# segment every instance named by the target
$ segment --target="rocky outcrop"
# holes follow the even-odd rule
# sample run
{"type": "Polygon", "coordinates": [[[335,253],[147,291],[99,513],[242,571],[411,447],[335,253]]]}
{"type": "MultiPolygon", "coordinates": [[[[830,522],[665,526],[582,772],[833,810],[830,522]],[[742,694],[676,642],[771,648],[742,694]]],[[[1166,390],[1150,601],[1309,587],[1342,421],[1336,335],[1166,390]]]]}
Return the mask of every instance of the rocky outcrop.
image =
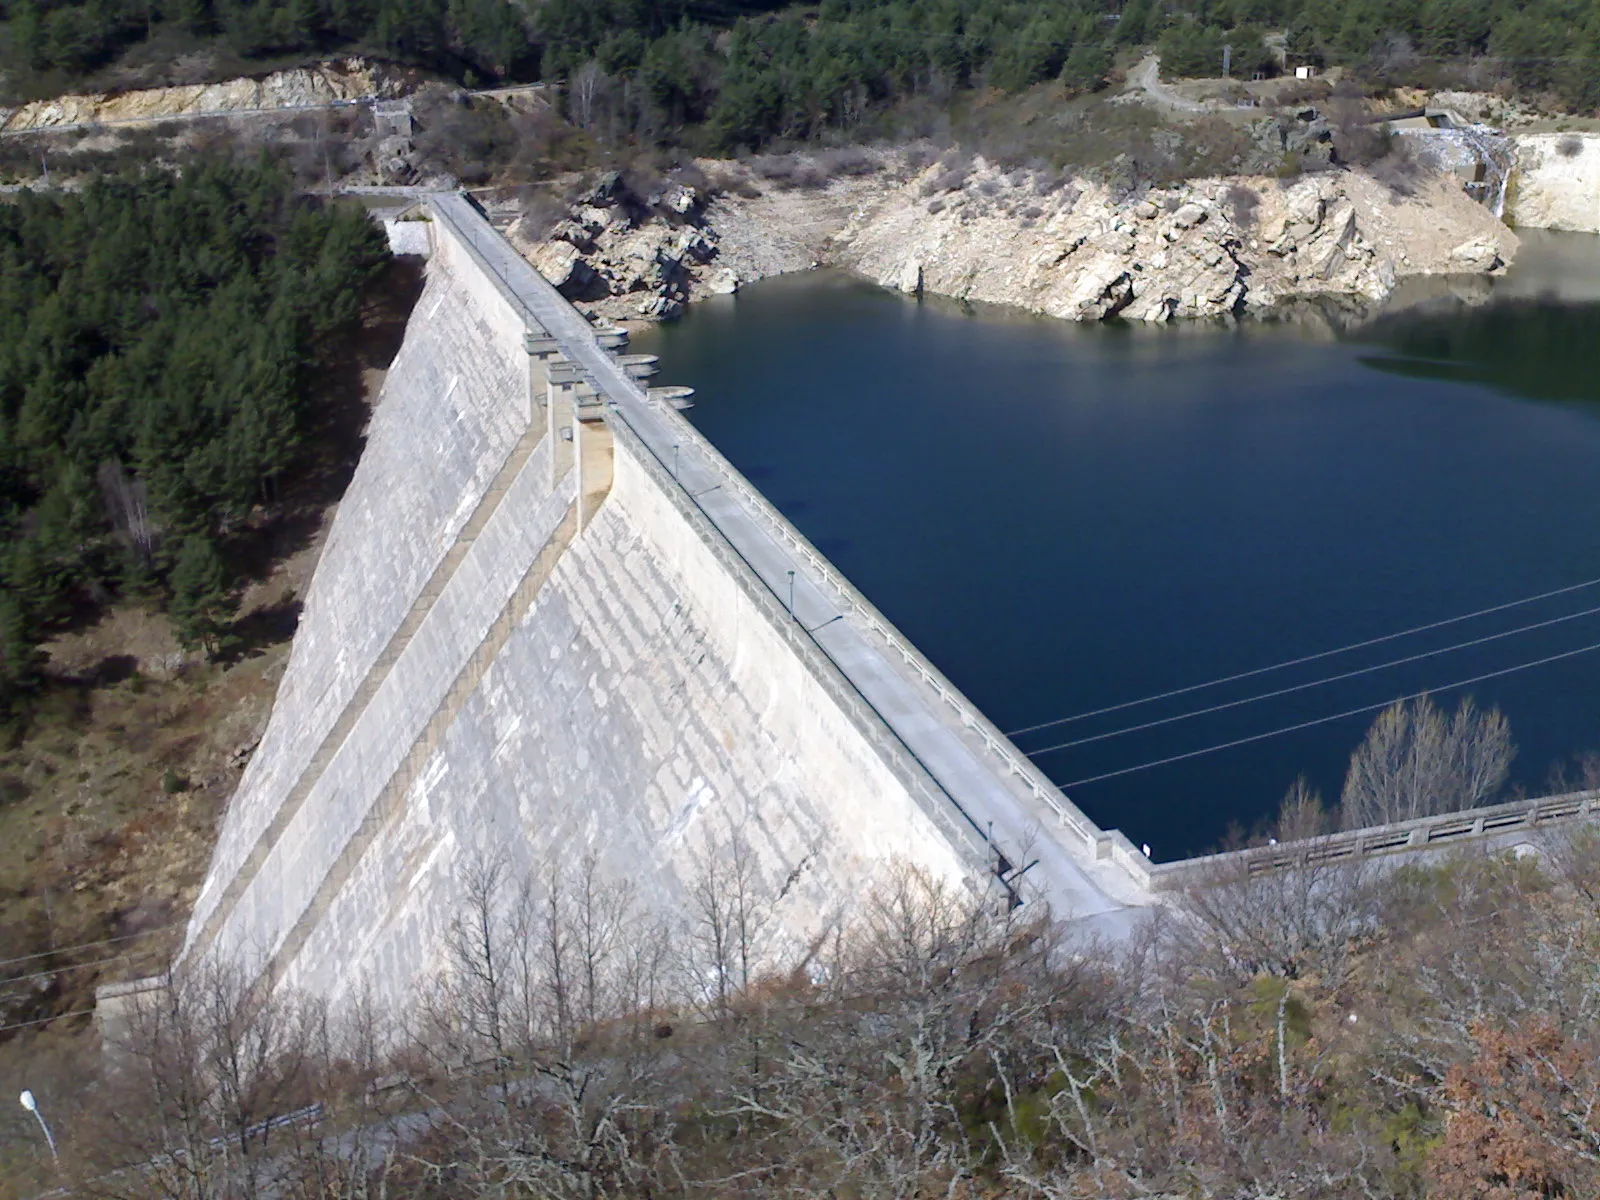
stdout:
{"type": "Polygon", "coordinates": [[[1514,136],[1516,163],[1506,205],[1506,216],[1513,224],[1524,227],[1600,233],[1600,135],[1575,133],[1527,133],[1514,136]]]}
{"type": "Polygon", "coordinates": [[[1250,306],[1265,307],[1288,295],[1329,290],[1378,299],[1393,281],[1374,262],[1373,248],[1361,237],[1354,207],[1331,176],[1314,176],[1275,196],[1248,182],[1189,184],[1153,192],[1131,203],[1118,203],[1102,186],[1077,184],[1040,196],[1033,180],[982,171],[975,187],[925,201],[916,188],[845,230],[838,240],[837,261],[883,283],[905,289],[914,275],[917,288],[961,298],[1014,304],[1057,317],[1080,320],[1118,316],[1143,320],[1226,316],[1250,306]]]}
{"type": "Polygon", "coordinates": [[[1498,271],[1513,256],[1517,239],[1492,216],[1443,179],[1420,180],[1409,198],[1356,172],[1323,172],[1288,181],[1258,178],[1193,181],[1121,201],[1095,183],[1041,188],[1038,176],[978,166],[958,192],[928,197],[916,181],[847,227],[837,239],[833,259],[889,286],[918,288],[964,299],[1014,304],[1049,315],[1080,320],[1117,316],[1148,321],[1227,316],[1311,297],[1328,296],[1380,303],[1403,275],[1498,271]]]}
{"type": "Polygon", "coordinates": [[[708,267],[718,255],[718,231],[702,219],[705,198],[699,189],[687,183],[670,183],[646,197],[635,196],[613,172],[570,208],[569,213],[540,240],[520,221],[509,234],[537,269],[569,299],[605,315],[659,320],[677,316],[692,295],[734,291],[738,282],[728,270],[708,267]]]}
{"type": "Polygon", "coordinates": [[[798,191],[741,186],[707,204],[701,192],[679,185],[641,204],[622,195],[613,179],[584,197],[544,239],[523,238],[524,252],[569,298],[607,317],[663,318],[677,314],[687,302],[768,274],[827,263],[846,267],[891,288],[1011,305],[1073,320],[1215,318],[1265,310],[1290,300],[1327,296],[1376,305],[1407,275],[1498,272],[1514,255],[1517,238],[1447,176],[1428,174],[1405,181],[1403,192],[1357,171],[1323,171],[1287,181],[1264,177],[1198,180],[1119,197],[1103,184],[1069,179],[1054,171],[1005,170],[982,162],[939,163],[916,171],[889,159],[871,181],[852,179],[798,191]],[[812,230],[811,238],[767,246],[773,227],[812,230]],[[759,207],[763,233],[749,217],[759,207]]]}

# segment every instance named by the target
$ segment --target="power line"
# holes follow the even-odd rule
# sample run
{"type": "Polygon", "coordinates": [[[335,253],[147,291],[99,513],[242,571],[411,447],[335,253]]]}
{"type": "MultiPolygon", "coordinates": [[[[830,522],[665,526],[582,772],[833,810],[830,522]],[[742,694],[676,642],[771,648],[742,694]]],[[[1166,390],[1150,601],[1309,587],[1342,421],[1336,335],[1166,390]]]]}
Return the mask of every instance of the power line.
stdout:
{"type": "Polygon", "coordinates": [[[1393,633],[1196,684],[1009,731],[1006,736],[1014,738],[1036,731],[1175,697],[1388,642],[1595,586],[1600,583],[1600,577],[1591,580],[1393,633]]]}
{"type": "Polygon", "coordinates": [[[1247,697],[1057,744],[1030,753],[1040,754],[1101,741],[1322,686],[1499,640],[1542,628],[1600,613],[1600,605],[1571,614],[1549,619],[1436,649],[1247,697]]]}
{"type": "Polygon", "coordinates": [[[126,954],[85,963],[70,965],[20,976],[0,978],[0,987],[12,984],[53,977],[64,973],[109,965],[115,963],[124,961],[131,956],[126,954]]]}
{"type": "Polygon", "coordinates": [[[1486,673],[1431,689],[1357,708],[1219,744],[1058,785],[1061,789],[1069,789],[1213,753],[1389,707],[1394,704],[1421,698],[1437,692],[1445,692],[1494,678],[1573,657],[1600,649],[1600,641],[1579,648],[1503,669],[1486,673]]]}
{"type": "Polygon", "coordinates": [[[93,1014],[95,1009],[85,1009],[26,1021],[0,1025],[0,1033],[22,1028],[44,1024],[59,1020],[64,1020],[69,1018],[93,1014]]]}
{"type": "Polygon", "coordinates": [[[94,942],[48,950],[8,959],[0,959],[0,967],[7,966],[62,954],[68,954],[83,950],[102,947],[141,938],[149,937],[181,927],[181,923],[175,923],[171,925],[94,942]]]}

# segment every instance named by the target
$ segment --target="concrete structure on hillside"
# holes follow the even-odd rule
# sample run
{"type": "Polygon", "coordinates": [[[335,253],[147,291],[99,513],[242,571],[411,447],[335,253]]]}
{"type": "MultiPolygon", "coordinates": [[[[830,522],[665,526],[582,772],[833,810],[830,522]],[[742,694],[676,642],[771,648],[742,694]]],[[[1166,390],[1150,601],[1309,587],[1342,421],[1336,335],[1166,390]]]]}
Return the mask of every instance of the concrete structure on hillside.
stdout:
{"type": "Polygon", "coordinates": [[[391,229],[401,248],[428,250],[427,281],[373,417],[364,456],[326,541],[268,729],[228,809],[182,956],[241,964],[275,985],[339,1001],[360,989],[397,1006],[440,965],[441,943],[475,863],[495,861],[539,889],[563,866],[592,855],[600,872],[630,879],[659,913],[685,912],[697,873],[739,843],[772,909],[764,947],[774,958],[812,944],[894,860],[1117,933],[1150,901],[1148,861],[1121,836],[1100,832],[915,650],[675,411],[675,397],[637,382],[654,364],[617,357],[626,336],[592,328],[460,196],[436,195],[391,229]]]}

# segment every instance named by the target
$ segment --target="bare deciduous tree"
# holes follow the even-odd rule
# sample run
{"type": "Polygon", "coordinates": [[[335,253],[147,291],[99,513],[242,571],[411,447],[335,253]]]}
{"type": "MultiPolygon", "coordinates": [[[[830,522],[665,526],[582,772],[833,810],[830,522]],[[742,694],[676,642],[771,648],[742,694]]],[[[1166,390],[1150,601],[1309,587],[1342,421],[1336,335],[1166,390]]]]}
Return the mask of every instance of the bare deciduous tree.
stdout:
{"type": "Polygon", "coordinates": [[[1410,703],[1400,702],[1383,711],[1352,758],[1340,805],[1345,828],[1361,828],[1472,808],[1490,801],[1504,784],[1515,752],[1508,723],[1498,709],[1479,710],[1470,697],[1464,698],[1451,718],[1425,696],[1410,703]]]}

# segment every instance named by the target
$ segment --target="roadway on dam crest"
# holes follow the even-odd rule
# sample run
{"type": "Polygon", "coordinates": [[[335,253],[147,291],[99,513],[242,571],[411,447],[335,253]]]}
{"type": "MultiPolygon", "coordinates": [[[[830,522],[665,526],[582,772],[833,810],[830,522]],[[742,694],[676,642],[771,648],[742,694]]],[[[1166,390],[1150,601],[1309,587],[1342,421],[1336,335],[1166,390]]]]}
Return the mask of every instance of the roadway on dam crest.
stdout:
{"type": "Polygon", "coordinates": [[[1040,780],[1024,777],[1026,761],[1007,744],[996,754],[997,733],[946,681],[910,664],[907,648],[891,646],[861,615],[866,602],[841,593],[841,581],[816,567],[813,554],[796,552],[799,534],[775,528],[776,512],[761,512],[737,492],[752,490],[682,419],[654,406],[613,355],[600,346],[589,323],[509,245],[462,195],[435,195],[428,200],[437,218],[449,221],[500,282],[591,378],[612,419],[622,421],[688,494],[692,501],[935,782],[972,833],[1010,861],[1012,872],[1025,868],[1023,897],[1046,899],[1062,918],[1089,919],[1111,931],[1125,926],[1130,907],[1151,903],[1142,880],[1109,857],[1096,858],[1094,846],[1106,838],[1060,795],[1040,797],[1040,780]]]}

